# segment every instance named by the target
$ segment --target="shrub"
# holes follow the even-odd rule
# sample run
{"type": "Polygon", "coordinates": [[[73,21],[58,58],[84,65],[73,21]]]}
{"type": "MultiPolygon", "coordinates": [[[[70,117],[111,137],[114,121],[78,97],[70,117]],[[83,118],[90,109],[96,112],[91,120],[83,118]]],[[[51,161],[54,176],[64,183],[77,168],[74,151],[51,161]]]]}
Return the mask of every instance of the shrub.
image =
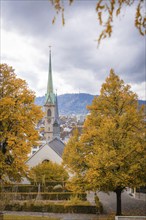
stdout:
{"type": "Polygon", "coordinates": [[[20,184],[22,185],[6,185],[2,187],[0,187],[0,191],[9,192],[38,192],[38,186],[34,185],[32,185],[28,184],[30,185],[24,185],[20,184]]]}
{"type": "Polygon", "coordinates": [[[29,175],[30,181],[34,183],[39,183],[43,185],[47,185],[45,184],[49,181],[59,181],[61,182],[62,180],[66,181],[69,177],[67,172],[63,166],[56,163],[50,162],[52,161],[46,161],[48,162],[44,162],[32,168],[31,169],[29,175]]]}
{"type": "MultiPolygon", "coordinates": [[[[73,205],[79,205],[83,203],[83,200],[81,200],[79,195],[75,194],[75,195],[70,196],[70,200],[68,200],[68,204],[73,205]]],[[[90,203],[86,201],[87,205],[90,205],[90,203]]]]}
{"type": "Polygon", "coordinates": [[[16,202],[18,203],[12,203],[7,205],[5,210],[14,211],[28,211],[41,212],[45,212],[62,213],[90,213],[94,214],[98,212],[96,211],[101,211],[96,206],[86,205],[85,206],[85,202],[79,205],[72,205],[67,202],[65,203],[45,203],[45,204],[41,202],[29,203],[31,202],[20,203],[16,202]]]}
{"type": "Polygon", "coordinates": [[[49,193],[38,193],[40,194],[36,193],[1,193],[0,195],[0,199],[2,198],[3,194],[8,195],[11,199],[12,201],[12,199],[17,200],[34,200],[38,199],[41,200],[39,199],[46,200],[69,200],[72,196],[76,196],[82,200],[86,200],[86,193],[72,193],[64,192],[60,192],[54,193],[56,192],[53,192],[49,193]]]}
{"type": "Polygon", "coordinates": [[[40,186],[40,191],[43,192],[53,192],[54,190],[53,188],[58,185],[61,185],[62,189],[66,191],[65,187],[66,183],[65,181],[48,181],[50,182],[46,182],[45,185],[41,185],[39,186],[39,184],[38,182],[36,185],[30,184],[25,184],[27,185],[21,184],[22,185],[18,184],[0,186],[0,192],[4,191],[5,192],[28,192],[26,193],[31,192],[38,192],[38,186],[39,188],[40,186]]]}
{"type": "Polygon", "coordinates": [[[62,192],[63,190],[63,186],[61,184],[57,184],[59,185],[55,185],[53,188],[53,191],[58,192],[62,192]]]}

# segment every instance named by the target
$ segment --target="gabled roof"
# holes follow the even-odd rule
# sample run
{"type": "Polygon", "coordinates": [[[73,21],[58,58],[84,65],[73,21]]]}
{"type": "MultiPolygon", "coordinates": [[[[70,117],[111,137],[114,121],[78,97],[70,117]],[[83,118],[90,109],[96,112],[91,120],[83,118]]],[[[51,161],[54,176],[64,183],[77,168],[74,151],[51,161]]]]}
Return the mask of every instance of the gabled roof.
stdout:
{"type": "Polygon", "coordinates": [[[59,139],[57,137],[55,138],[49,142],[44,144],[44,145],[41,146],[39,150],[34,153],[34,154],[30,156],[26,162],[26,163],[33,157],[40,152],[42,148],[44,148],[47,144],[48,146],[49,147],[62,158],[62,156],[65,144],[59,139]]]}
{"type": "Polygon", "coordinates": [[[62,156],[65,144],[59,139],[57,138],[55,138],[49,142],[48,144],[61,158],[62,156]]]}

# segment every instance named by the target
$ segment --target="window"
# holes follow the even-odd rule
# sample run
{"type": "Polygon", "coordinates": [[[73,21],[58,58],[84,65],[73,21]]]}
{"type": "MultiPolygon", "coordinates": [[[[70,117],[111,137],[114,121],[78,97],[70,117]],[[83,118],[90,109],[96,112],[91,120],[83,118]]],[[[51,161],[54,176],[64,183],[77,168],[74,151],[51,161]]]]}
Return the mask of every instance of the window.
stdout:
{"type": "Polygon", "coordinates": [[[43,160],[42,163],[45,163],[50,161],[47,159],[43,160]]]}
{"type": "Polygon", "coordinates": [[[48,109],[47,114],[47,116],[51,116],[51,111],[52,110],[48,109]]]}

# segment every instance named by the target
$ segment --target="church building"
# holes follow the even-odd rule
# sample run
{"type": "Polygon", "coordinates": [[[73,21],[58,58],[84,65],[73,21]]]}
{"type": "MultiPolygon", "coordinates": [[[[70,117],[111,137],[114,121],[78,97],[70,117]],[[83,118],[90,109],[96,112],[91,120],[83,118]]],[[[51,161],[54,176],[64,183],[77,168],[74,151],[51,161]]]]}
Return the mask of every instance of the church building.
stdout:
{"type": "Polygon", "coordinates": [[[44,143],[39,149],[39,150],[34,153],[27,161],[26,164],[31,168],[43,162],[44,161],[51,161],[60,164],[62,163],[62,155],[64,148],[64,144],[60,139],[60,125],[59,118],[58,105],[57,96],[54,92],[53,87],[52,68],[51,57],[51,49],[49,52],[49,70],[48,74],[47,91],[45,98],[44,109],[45,113],[44,122],[44,135],[42,143],[44,143]]]}

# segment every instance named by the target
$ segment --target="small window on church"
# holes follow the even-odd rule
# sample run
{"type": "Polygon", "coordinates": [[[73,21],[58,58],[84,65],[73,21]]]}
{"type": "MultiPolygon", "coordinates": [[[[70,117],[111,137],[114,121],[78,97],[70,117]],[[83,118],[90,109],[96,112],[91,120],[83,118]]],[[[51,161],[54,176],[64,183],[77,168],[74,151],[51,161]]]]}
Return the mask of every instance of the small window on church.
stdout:
{"type": "Polygon", "coordinates": [[[51,116],[51,111],[52,110],[48,109],[47,114],[47,116],[51,116]]]}

